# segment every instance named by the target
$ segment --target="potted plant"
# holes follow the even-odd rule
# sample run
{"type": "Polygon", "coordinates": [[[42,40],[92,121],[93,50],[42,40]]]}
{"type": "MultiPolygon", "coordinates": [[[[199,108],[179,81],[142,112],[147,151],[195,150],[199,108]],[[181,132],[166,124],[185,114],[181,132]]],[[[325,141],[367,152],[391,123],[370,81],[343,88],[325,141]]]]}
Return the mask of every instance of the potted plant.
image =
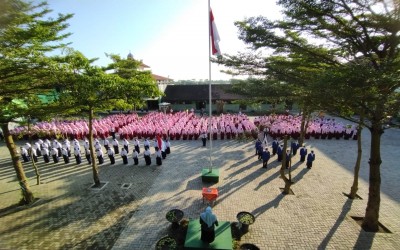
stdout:
{"type": "Polygon", "coordinates": [[[239,224],[238,225],[242,233],[247,233],[248,231],[249,225],[253,224],[255,221],[255,217],[250,212],[242,211],[237,214],[237,218],[239,222],[239,224]]]}
{"type": "Polygon", "coordinates": [[[240,245],[240,250],[259,250],[261,249],[256,246],[256,245],[248,243],[247,243],[240,245]]]}
{"type": "Polygon", "coordinates": [[[157,241],[155,249],[158,250],[174,250],[178,248],[178,247],[177,243],[175,239],[169,236],[165,236],[161,238],[161,239],[157,241]]]}
{"type": "Polygon", "coordinates": [[[174,228],[178,228],[179,226],[179,221],[183,218],[184,214],[185,213],[181,210],[177,209],[173,209],[169,211],[168,211],[166,215],[166,219],[170,222],[172,223],[172,227],[174,228]]]}

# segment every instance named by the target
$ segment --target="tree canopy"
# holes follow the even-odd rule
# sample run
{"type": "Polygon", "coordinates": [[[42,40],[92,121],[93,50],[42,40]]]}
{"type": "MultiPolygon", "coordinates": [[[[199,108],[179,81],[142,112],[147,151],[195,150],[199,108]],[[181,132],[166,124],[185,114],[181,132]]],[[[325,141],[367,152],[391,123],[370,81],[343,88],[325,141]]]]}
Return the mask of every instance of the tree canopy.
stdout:
{"type": "Polygon", "coordinates": [[[276,2],[283,7],[283,20],[272,21],[265,17],[251,17],[235,23],[239,30],[239,37],[253,49],[247,54],[240,53],[236,56],[225,55],[217,61],[233,69],[234,73],[256,75],[265,80],[272,79],[292,84],[294,93],[298,90],[302,101],[306,99],[310,101],[307,105],[313,104],[332,110],[337,110],[349,114],[362,113],[366,120],[366,125],[371,132],[370,173],[370,189],[368,203],[362,227],[369,231],[377,231],[378,227],[380,196],[380,137],[383,132],[383,125],[387,117],[399,112],[400,62],[400,2],[396,0],[301,0],[280,0],[276,2]],[[283,58],[278,64],[276,58],[283,58]]]}
{"type": "Polygon", "coordinates": [[[70,33],[63,33],[68,26],[67,20],[73,16],[70,14],[63,15],[59,14],[57,18],[48,18],[48,15],[51,11],[45,2],[36,4],[28,3],[24,1],[18,1],[2,0],[0,4],[0,105],[0,124],[5,136],[6,143],[13,161],[13,165],[21,188],[23,199],[20,201],[25,204],[33,202],[34,198],[28,183],[15,145],[13,139],[10,135],[8,125],[11,121],[32,115],[35,110],[37,115],[42,112],[46,108],[40,100],[39,95],[54,90],[55,86],[54,71],[58,62],[54,56],[49,56],[52,52],[64,48],[68,45],[62,42],[70,33]]]}
{"type": "MultiPolygon", "coordinates": [[[[108,67],[102,68],[92,65],[93,60],[86,58],[81,52],[70,49],[67,53],[64,64],[60,64],[60,74],[57,74],[60,91],[60,97],[59,104],[64,107],[65,113],[73,113],[82,115],[88,118],[89,122],[89,141],[91,158],[95,159],[93,147],[93,136],[92,121],[96,112],[111,110],[115,108],[120,109],[130,109],[132,104],[142,103],[147,96],[158,96],[160,93],[156,84],[149,71],[139,71],[140,62],[129,59],[121,59],[119,56],[113,55],[111,57],[113,61],[108,67]]],[[[101,185],[96,161],[92,160],[92,164],[95,186],[101,185]]]]}
{"type": "Polygon", "coordinates": [[[39,98],[38,94],[44,94],[53,90],[55,81],[52,77],[54,73],[55,65],[57,63],[49,53],[58,49],[64,48],[67,44],[62,43],[62,40],[69,36],[69,33],[62,33],[68,26],[67,21],[72,15],[60,15],[55,19],[46,19],[46,15],[51,12],[47,7],[46,3],[42,3],[35,5],[31,5],[21,1],[2,1],[2,5],[5,9],[0,18],[2,20],[0,28],[0,105],[2,108],[0,111],[0,121],[4,123],[26,115],[28,105],[21,104],[27,101],[30,105],[34,104],[39,105],[42,103],[39,98]]]}
{"type": "Polygon", "coordinates": [[[113,61],[109,65],[103,68],[106,72],[109,72],[129,81],[123,87],[123,93],[125,93],[125,97],[126,101],[138,107],[142,106],[146,98],[152,98],[160,96],[163,94],[158,88],[155,80],[152,76],[151,71],[141,69],[142,62],[131,58],[122,59],[119,55],[112,54],[107,55],[113,61]]]}

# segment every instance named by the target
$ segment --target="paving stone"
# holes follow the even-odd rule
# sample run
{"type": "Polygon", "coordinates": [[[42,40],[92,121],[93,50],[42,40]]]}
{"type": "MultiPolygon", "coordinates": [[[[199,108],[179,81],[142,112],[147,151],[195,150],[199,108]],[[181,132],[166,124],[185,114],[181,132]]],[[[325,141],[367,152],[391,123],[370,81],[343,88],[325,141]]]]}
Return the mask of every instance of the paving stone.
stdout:
{"type": "Polygon", "coordinates": [[[278,188],[285,186],[279,176],[279,164],[273,156],[267,170],[261,169],[261,164],[254,155],[254,142],[213,141],[213,166],[220,168],[220,182],[212,185],[202,183],[200,173],[202,168],[209,166],[209,150],[201,147],[201,141],[171,141],[173,150],[161,166],[143,166],[123,165],[119,157],[114,167],[106,163],[99,167],[101,180],[110,182],[102,191],[94,191],[89,188],[93,182],[91,166],[84,164],[38,164],[44,184],[37,185],[33,168],[28,164],[23,164],[31,186],[39,202],[29,208],[11,208],[20,199],[20,192],[11,163],[4,143],[0,143],[0,243],[0,249],[153,249],[157,240],[163,236],[170,225],[165,218],[166,212],[173,208],[184,210],[185,218],[196,219],[206,207],[201,198],[201,187],[206,186],[218,187],[220,195],[212,209],[221,221],[236,221],[236,214],[241,211],[251,211],[256,217],[256,222],[250,226],[250,231],[241,238],[241,242],[253,243],[264,249],[400,249],[400,170],[398,166],[398,150],[400,143],[400,130],[388,129],[382,136],[382,172],[380,221],[394,233],[388,234],[363,232],[350,216],[364,216],[368,195],[368,179],[369,131],[363,130],[363,154],[358,194],[364,199],[350,201],[341,193],[350,191],[357,148],[356,141],[334,140],[307,140],[306,145],[315,151],[317,158],[313,168],[309,170],[305,168],[305,164],[296,162],[298,156],[294,156],[292,173],[294,195],[283,196],[278,188]],[[121,189],[122,183],[133,183],[129,189],[121,189]]]}

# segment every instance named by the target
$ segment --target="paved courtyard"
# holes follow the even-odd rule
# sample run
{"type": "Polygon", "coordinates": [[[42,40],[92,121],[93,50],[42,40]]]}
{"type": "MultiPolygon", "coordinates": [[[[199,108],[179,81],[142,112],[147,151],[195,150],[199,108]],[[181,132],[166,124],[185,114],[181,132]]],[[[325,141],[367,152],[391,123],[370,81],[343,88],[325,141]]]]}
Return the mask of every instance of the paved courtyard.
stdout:
{"type": "Polygon", "coordinates": [[[132,158],[126,166],[118,155],[117,165],[111,166],[108,160],[100,168],[101,181],[108,183],[101,191],[94,191],[89,188],[93,182],[91,168],[86,164],[44,164],[41,158],[38,164],[43,184],[36,185],[35,172],[30,164],[24,164],[34,195],[40,199],[30,207],[15,207],[21,195],[5,144],[0,142],[0,249],[153,249],[157,240],[165,235],[170,224],[165,218],[166,212],[175,207],[184,211],[186,219],[197,219],[206,206],[201,200],[201,187],[206,186],[218,187],[220,196],[212,209],[219,220],[235,222],[237,212],[248,211],[255,215],[256,221],[242,238],[241,243],[254,243],[262,249],[400,249],[400,170],[398,162],[400,139],[400,129],[388,129],[382,136],[382,174],[380,222],[393,233],[365,233],[350,216],[364,216],[368,193],[368,162],[370,137],[368,129],[363,132],[363,155],[358,195],[363,199],[349,200],[342,192],[348,193],[352,183],[357,141],[335,140],[307,140],[305,145],[316,153],[316,160],[311,171],[298,162],[298,155],[293,158],[292,178],[295,182],[292,188],[294,195],[283,196],[279,188],[284,186],[283,180],[279,178],[279,164],[274,156],[270,161],[268,169],[262,169],[261,164],[254,155],[254,143],[223,140],[213,141],[213,166],[220,169],[220,180],[218,184],[209,185],[201,183],[200,170],[209,166],[210,150],[202,147],[200,141],[172,141],[172,152],[161,166],[156,166],[153,158],[153,166],[145,166],[142,157],[139,166],[133,166],[132,158]]]}

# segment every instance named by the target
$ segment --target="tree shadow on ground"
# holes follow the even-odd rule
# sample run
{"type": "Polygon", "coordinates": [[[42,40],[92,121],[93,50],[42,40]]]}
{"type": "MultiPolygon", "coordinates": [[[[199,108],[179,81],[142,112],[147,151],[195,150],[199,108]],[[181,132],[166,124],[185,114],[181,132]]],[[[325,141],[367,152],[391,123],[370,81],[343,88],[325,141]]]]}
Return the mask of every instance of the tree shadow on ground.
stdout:
{"type": "Polygon", "coordinates": [[[37,198],[32,204],[28,205],[13,204],[7,207],[0,209],[0,218],[13,214],[19,212],[23,210],[30,209],[34,207],[43,205],[49,203],[53,202],[55,199],[56,198],[48,199],[41,199],[37,198]]]}
{"type": "MultiPolygon", "coordinates": [[[[348,198],[344,204],[343,204],[341,213],[340,214],[335,223],[329,231],[328,233],[318,247],[318,249],[326,249],[329,243],[329,242],[339,227],[341,223],[345,220],[346,216],[351,209],[352,204],[353,200],[349,199],[348,198]]],[[[370,248],[365,248],[368,249],[370,248]]]]}
{"type": "Polygon", "coordinates": [[[178,196],[188,191],[193,190],[197,190],[201,191],[201,188],[204,187],[210,187],[214,185],[214,183],[206,183],[202,182],[201,178],[195,178],[193,179],[188,181],[185,189],[177,193],[173,196],[165,200],[168,200],[172,199],[176,196],[178,196]]]}
{"type": "MultiPolygon", "coordinates": [[[[220,187],[221,192],[222,194],[224,190],[231,191],[233,192],[227,193],[218,200],[222,201],[230,196],[235,193],[235,190],[240,188],[251,182],[262,173],[262,169],[260,167],[260,169],[253,172],[247,175],[243,178],[236,180],[238,179],[233,179],[225,183],[221,186],[220,187]]],[[[260,163],[256,162],[248,165],[238,170],[231,174],[230,173],[231,178],[246,169],[260,163]]]]}
{"type": "Polygon", "coordinates": [[[233,164],[226,169],[227,170],[229,170],[233,168],[237,168],[236,167],[241,165],[247,161],[254,156],[250,156],[250,157],[245,158],[233,164]]]}
{"type": "MultiPolygon", "coordinates": [[[[124,190],[117,183],[126,179],[126,176],[119,176],[119,169],[125,167],[121,165],[103,171],[104,175],[111,175],[106,172],[111,172],[114,177],[106,188],[100,191],[94,191],[89,189],[91,182],[90,174],[86,172],[85,176],[81,176],[79,169],[75,172],[75,177],[70,179],[69,175],[74,175],[74,171],[65,175],[61,174],[58,178],[71,180],[63,185],[53,185],[43,184],[42,189],[51,188],[55,195],[48,199],[42,198],[35,204],[22,209],[15,205],[11,205],[0,210],[0,217],[3,223],[8,223],[7,227],[1,227],[1,238],[10,239],[3,242],[4,246],[14,244],[16,248],[25,248],[29,246],[39,246],[31,244],[40,244],[44,247],[54,246],[55,240],[60,244],[69,244],[65,242],[86,246],[82,248],[101,249],[110,249],[122,231],[131,216],[131,208],[137,207],[137,195],[146,194],[152,183],[149,178],[153,179],[156,174],[149,169],[139,172],[135,178],[138,182],[144,180],[145,184],[136,189],[124,190]],[[78,243],[85,237],[89,237],[87,242],[78,243]],[[109,220],[118,221],[110,227],[109,220]],[[29,230],[29,237],[24,234],[25,230],[29,230]],[[18,243],[15,244],[15,237],[19,238],[18,243]],[[12,219],[18,223],[9,223],[12,219]],[[79,231],[85,227],[89,230],[79,231]],[[94,227],[100,231],[93,230],[94,227]]],[[[54,173],[53,179],[57,176],[57,168],[49,171],[54,173]]],[[[83,166],[90,172],[90,166],[83,166]]],[[[129,176],[131,182],[135,179],[129,176]]],[[[64,249],[71,249],[66,245],[64,249]]]]}
{"type": "Polygon", "coordinates": [[[260,161],[256,161],[239,168],[238,168],[233,172],[228,175],[226,179],[230,179],[242,172],[246,169],[249,169],[256,166],[261,164],[261,162],[260,161]]]}
{"type": "MultiPolygon", "coordinates": [[[[398,173],[398,161],[397,157],[393,157],[393,152],[396,152],[400,144],[400,130],[392,128],[387,130],[382,134],[381,141],[381,156],[382,160],[381,169],[381,177],[385,179],[385,181],[381,183],[381,191],[392,198],[392,199],[400,203],[400,192],[396,191],[398,186],[398,179],[396,175],[393,175],[394,172],[398,173]]],[[[345,169],[353,174],[357,155],[357,140],[345,140],[341,139],[332,141],[328,140],[310,140],[307,144],[314,146],[319,152],[328,156],[341,168],[345,169]],[[336,146],[332,146],[333,143],[336,146]]],[[[370,155],[369,148],[370,150],[370,144],[371,134],[368,129],[363,129],[362,134],[362,146],[363,150],[361,162],[361,167],[359,173],[359,179],[369,183],[369,165],[368,163],[370,155]]],[[[346,121],[348,123],[352,122],[346,121]]]]}
{"type": "Polygon", "coordinates": [[[68,242],[63,245],[60,249],[112,249],[116,239],[118,239],[123,230],[130,219],[137,210],[133,210],[126,214],[125,216],[121,217],[110,226],[100,231],[99,232],[77,242],[68,243],[68,242]],[[101,238],[102,240],[98,240],[101,238]]]}
{"type": "Polygon", "coordinates": [[[259,207],[255,209],[251,212],[256,218],[265,212],[269,209],[273,207],[277,208],[279,205],[279,204],[285,196],[283,193],[281,193],[275,198],[266,204],[259,207]]]}
{"type": "Polygon", "coordinates": [[[358,237],[353,249],[357,250],[370,249],[372,248],[372,246],[376,233],[371,232],[367,232],[363,230],[361,230],[358,237]]]}
{"type": "Polygon", "coordinates": [[[256,191],[260,189],[260,188],[268,183],[273,180],[279,177],[280,176],[280,172],[278,171],[272,174],[272,175],[260,182],[256,188],[253,189],[256,191]]]}
{"type": "Polygon", "coordinates": [[[292,170],[296,170],[299,166],[303,164],[304,162],[299,161],[297,162],[293,165],[291,167],[292,170]]]}
{"type": "Polygon", "coordinates": [[[305,168],[303,169],[294,176],[292,176],[291,181],[295,183],[300,181],[304,176],[307,172],[308,174],[309,169],[305,168]]]}
{"type": "MultiPolygon", "coordinates": [[[[13,189],[11,190],[5,191],[0,193],[0,195],[5,194],[12,192],[14,192],[22,189],[13,189]]],[[[0,213],[1,215],[1,211],[0,213]]]]}

